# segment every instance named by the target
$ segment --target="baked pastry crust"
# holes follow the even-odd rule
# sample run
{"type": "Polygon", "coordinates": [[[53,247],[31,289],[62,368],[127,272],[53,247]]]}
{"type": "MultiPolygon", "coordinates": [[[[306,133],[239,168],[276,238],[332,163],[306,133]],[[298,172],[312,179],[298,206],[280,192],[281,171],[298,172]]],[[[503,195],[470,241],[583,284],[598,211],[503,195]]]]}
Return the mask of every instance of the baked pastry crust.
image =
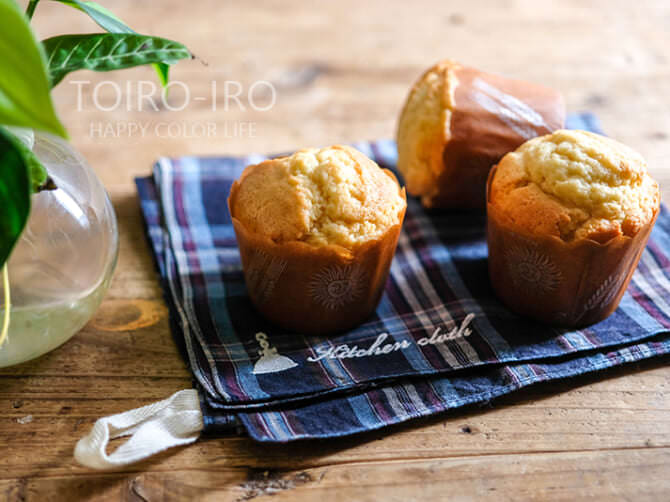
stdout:
{"type": "Polygon", "coordinates": [[[451,60],[444,60],[426,71],[411,89],[399,119],[397,133],[398,155],[398,168],[405,180],[410,195],[420,196],[425,207],[466,208],[480,208],[485,206],[485,186],[489,170],[503,155],[516,148],[528,139],[564,127],[565,107],[562,96],[558,92],[542,86],[487,73],[461,65],[451,60]]]}
{"type": "Polygon", "coordinates": [[[398,240],[406,208],[406,196],[391,171],[381,169],[372,161],[352,148],[336,146],[319,150],[302,150],[289,157],[267,161],[247,168],[231,189],[228,204],[239,247],[248,293],[255,306],[266,318],[287,330],[301,333],[324,334],[345,330],[362,322],[371,315],[379,302],[398,240]]]}
{"type": "Polygon", "coordinates": [[[386,229],[398,223],[398,210],[407,203],[399,194],[397,179],[389,171],[380,169],[372,160],[353,148],[346,146],[336,145],[328,148],[299,150],[290,156],[272,159],[246,169],[238,181],[239,188],[233,203],[234,215],[251,230],[266,236],[276,242],[301,241],[317,247],[334,243],[346,248],[353,248],[384,233],[386,229]]]}
{"type": "Polygon", "coordinates": [[[512,153],[507,154],[490,173],[488,185],[487,226],[490,279],[498,297],[513,311],[539,320],[566,327],[582,327],[603,320],[617,308],[638,263],[660,209],[659,185],[648,175],[643,158],[631,149],[608,138],[581,131],[557,131],[551,135],[531,140],[512,153]]]}
{"type": "Polygon", "coordinates": [[[514,152],[507,154],[497,166],[497,173],[490,190],[490,201],[499,209],[498,213],[511,224],[536,234],[556,236],[565,241],[588,239],[604,243],[617,236],[634,236],[650,221],[659,205],[659,186],[648,174],[645,160],[638,153],[626,146],[607,137],[584,131],[561,130],[549,135],[530,140],[514,152]]]}

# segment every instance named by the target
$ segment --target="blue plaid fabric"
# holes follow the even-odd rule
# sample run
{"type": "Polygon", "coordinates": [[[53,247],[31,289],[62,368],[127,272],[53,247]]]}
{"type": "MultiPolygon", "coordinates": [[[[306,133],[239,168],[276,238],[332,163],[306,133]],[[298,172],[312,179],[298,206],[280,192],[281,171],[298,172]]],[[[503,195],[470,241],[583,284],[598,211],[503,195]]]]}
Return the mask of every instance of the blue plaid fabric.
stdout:
{"type": "MultiPolygon", "coordinates": [[[[148,233],[170,309],[173,334],[188,361],[201,395],[206,431],[218,433],[237,427],[261,442],[343,436],[490,399],[537,382],[561,379],[670,352],[670,260],[665,251],[670,244],[670,217],[664,207],[640,264],[618,310],[602,323],[580,330],[563,330],[541,325],[512,314],[496,300],[488,280],[484,214],[479,212],[425,211],[415,199],[409,199],[407,213],[386,289],[376,313],[364,324],[346,333],[326,337],[296,335],[268,323],[254,309],[247,296],[237,246],[226,202],[230,186],[246,165],[264,160],[263,156],[161,159],[155,166],[153,177],[136,179],[148,233]]],[[[383,167],[395,169],[396,146],[391,140],[353,144],[383,167]]],[[[588,113],[569,117],[569,127],[600,132],[596,119],[588,113]]]]}

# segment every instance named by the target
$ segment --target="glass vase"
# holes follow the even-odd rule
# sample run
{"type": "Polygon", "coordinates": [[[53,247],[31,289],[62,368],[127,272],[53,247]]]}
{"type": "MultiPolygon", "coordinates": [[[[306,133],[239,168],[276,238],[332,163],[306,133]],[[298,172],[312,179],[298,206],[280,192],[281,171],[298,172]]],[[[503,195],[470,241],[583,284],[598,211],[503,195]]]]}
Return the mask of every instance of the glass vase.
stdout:
{"type": "MultiPolygon", "coordinates": [[[[32,195],[31,211],[27,225],[8,262],[11,298],[11,317],[8,337],[0,348],[0,367],[14,365],[40,356],[64,343],[82,328],[95,312],[109,286],[118,255],[118,232],[115,214],[108,196],[101,182],[82,156],[69,143],[50,135],[36,133],[33,137],[29,132],[27,136],[21,135],[44,165],[57,188],[32,195]]],[[[0,307],[0,319],[4,312],[0,307]]]]}

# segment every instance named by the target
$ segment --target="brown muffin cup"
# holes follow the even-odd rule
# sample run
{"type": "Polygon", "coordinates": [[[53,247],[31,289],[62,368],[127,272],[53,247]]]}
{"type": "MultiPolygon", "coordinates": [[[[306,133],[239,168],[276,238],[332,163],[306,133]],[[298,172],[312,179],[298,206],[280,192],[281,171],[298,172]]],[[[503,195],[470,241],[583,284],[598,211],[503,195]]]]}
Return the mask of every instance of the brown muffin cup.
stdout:
{"type": "Polygon", "coordinates": [[[397,133],[399,148],[399,170],[405,177],[409,195],[419,196],[424,207],[433,208],[482,209],[486,207],[486,184],[490,169],[507,153],[514,150],[529,139],[548,134],[564,126],[566,111],[564,99],[559,92],[544,86],[482,71],[447,60],[432,67],[413,86],[402,110],[397,133]],[[437,72],[449,91],[440,96],[443,101],[441,106],[451,114],[447,122],[417,131],[407,127],[410,120],[420,124],[422,118],[415,110],[409,111],[409,104],[417,90],[427,86],[426,75],[437,72]],[[414,181],[408,171],[411,158],[419,156],[433,161],[424,160],[423,170],[433,172],[428,181],[414,181]],[[403,150],[402,145],[410,143],[414,147],[403,150]]]}
{"type": "MultiPolygon", "coordinates": [[[[487,232],[490,279],[494,290],[501,301],[514,312],[549,324],[571,328],[581,328],[605,319],[617,308],[637,266],[659,212],[660,206],[656,208],[652,219],[633,236],[618,236],[604,243],[583,239],[566,242],[555,236],[537,236],[509,224],[498,213],[498,209],[489,201],[487,189],[487,232]]],[[[494,166],[489,175],[487,187],[491,186],[496,170],[494,166]]]]}
{"type": "MultiPolygon", "coordinates": [[[[251,232],[233,213],[234,202],[239,185],[236,181],[232,187],[228,200],[228,204],[237,239],[248,293],[256,309],[269,320],[287,330],[307,334],[330,334],[352,328],[366,320],[374,311],[380,300],[397,244],[406,208],[406,203],[398,216],[399,223],[387,229],[383,235],[376,239],[367,241],[352,250],[333,244],[316,247],[300,241],[275,242],[266,236],[251,232]]],[[[401,196],[406,200],[405,190],[399,188],[401,196]]],[[[384,171],[395,180],[395,176],[388,169],[384,171]]]]}
{"type": "Polygon", "coordinates": [[[460,67],[453,72],[458,83],[454,93],[454,108],[451,121],[450,138],[442,153],[444,167],[435,184],[436,189],[432,194],[423,197],[422,201],[426,207],[448,208],[483,208],[485,204],[487,178],[491,167],[507,153],[514,150],[530,138],[546,134],[563,127],[565,119],[565,104],[561,94],[549,88],[532,83],[508,78],[466,67],[460,67]],[[537,123],[517,122],[506,117],[529,112],[531,109],[536,115],[537,123]],[[492,98],[477,87],[477,82],[482,83],[503,97],[492,98]],[[529,107],[526,111],[518,111],[521,106],[529,107]]]}

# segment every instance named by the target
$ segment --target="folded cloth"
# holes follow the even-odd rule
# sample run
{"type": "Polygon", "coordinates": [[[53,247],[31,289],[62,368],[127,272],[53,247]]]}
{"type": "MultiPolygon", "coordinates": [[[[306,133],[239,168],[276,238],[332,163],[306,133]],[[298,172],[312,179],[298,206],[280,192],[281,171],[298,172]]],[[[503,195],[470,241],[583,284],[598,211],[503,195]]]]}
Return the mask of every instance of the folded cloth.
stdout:
{"type": "MultiPolygon", "coordinates": [[[[670,352],[670,258],[664,253],[670,243],[670,214],[663,208],[639,267],[617,311],[606,320],[582,330],[563,330],[532,322],[510,313],[494,296],[488,279],[484,216],[481,212],[427,211],[410,198],[399,245],[378,310],[367,322],[349,332],[328,336],[301,336],[270,324],[255,311],[247,295],[232,225],[226,202],[230,186],[246,165],[264,160],[263,156],[159,159],[152,177],[136,179],[145,222],[168,302],[173,334],[190,366],[201,397],[205,434],[244,429],[256,440],[275,441],[347,435],[494,398],[533,383],[561,379],[670,352]]],[[[395,171],[396,149],[392,140],[353,144],[380,165],[395,171]]],[[[570,115],[568,126],[600,132],[597,121],[592,114],[570,115]]],[[[323,276],[324,289],[340,278],[323,276]]]]}

